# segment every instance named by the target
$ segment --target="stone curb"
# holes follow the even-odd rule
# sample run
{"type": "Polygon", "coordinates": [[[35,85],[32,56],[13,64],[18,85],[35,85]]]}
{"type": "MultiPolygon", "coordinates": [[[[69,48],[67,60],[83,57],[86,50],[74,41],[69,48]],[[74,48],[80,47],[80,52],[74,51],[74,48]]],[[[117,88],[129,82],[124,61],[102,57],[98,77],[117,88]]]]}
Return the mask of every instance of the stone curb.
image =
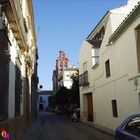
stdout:
{"type": "Polygon", "coordinates": [[[97,130],[107,134],[114,137],[115,135],[115,131],[112,130],[102,126],[95,124],[92,122],[84,121],[80,121],[85,124],[86,124],[91,127],[92,127],[97,130]]]}

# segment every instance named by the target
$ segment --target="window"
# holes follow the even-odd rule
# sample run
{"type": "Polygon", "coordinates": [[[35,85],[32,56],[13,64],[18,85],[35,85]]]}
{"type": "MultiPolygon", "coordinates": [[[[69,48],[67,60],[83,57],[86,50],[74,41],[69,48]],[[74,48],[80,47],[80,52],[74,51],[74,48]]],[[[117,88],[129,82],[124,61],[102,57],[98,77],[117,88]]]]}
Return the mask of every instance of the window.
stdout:
{"type": "Polygon", "coordinates": [[[43,98],[41,96],[40,98],[40,102],[43,102],[43,98]]]}
{"type": "Polygon", "coordinates": [[[139,98],[138,96],[139,100],[139,105],[140,103],[140,93],[138,94],[139,98]]]}
{"type": "Polygon", "coordinates": [[[137,47],[137,53],[138,67],[138,71],[140,74],[140,24],[136,29],[136,33],[137,47]]]}
{"type": "Polygon", "coordinates": [[[62,68],[62,64],[60,62],[60,68],[62,68]]]}
{"type": "Polygon", "coordinates": [[[24,17],[24,26],[26,33],[28,32],[27,23],[26,19],[24,17]]]}
{"type": "Polygon", "coordinates": [[[17,65],[15,67],[16,71],[16,75],[15,88],[15,116],[19,116],[20,114],[20,106],[22,91],[22,85],[21,72],[20,67],[22,66],[19,66],[20,64],[19,65],[17,61],[17,65]]]}
{"type": "Polygon", "coordinates": [[[113,117],[118,117],[117,105],[117,101],[116,100],[112,100],[112,109],[113,117]]]}
{"type": "Polygon", "coordinates": [[[5,32],[0,31],[0,121],[5,120],[3,119],[7,119],[8,115],[8,92],[9,90],[8,91],[9,87],[9,62],[10,58],[9,57],[9,53],[8,42],[4,33],[5,32]]]}
{"type": "Polygon", "coordinates": [[[110,77],[111,76],[110,71],[110,63],[108,59],[105,63],[106,76],[106,78],[110,77]]]}
{"type": "Polygon", "coordinates": [[[64,79],[66,80],[70,80],[71,79],[71,75],[68,73],[66,73],[64,79]]]}
{"type": "Polygon", "coordinates": [[[138,116],[133,118],[132,118],[128,123],[125,128],[125,131],[129,132],[129,133],[138,137],[140,137],[140,132],[139,134],[140,130],[140,117],[138,116]]]}
{"type": "Polygon", "coordinates": [[[87,71],[85,72],[79,76],[79,84],[80,86],[84,86],[89,85],[88,78],[88,72],[87,71]]]}
{"type": "Polygon", "coordinates": [[[94,37],[87,40],[91,45],[92,43],[93,48],[92,46],[92,63],[94,69],[96,65],[97,66],[98,63],[99,65],[99,53],[102,42],[105,34],[105,27],[103,26],[99,31],[99,33],[98,31],[94,37]]]}
{"type": "Polygon", "coordinates": [[[34,74],[32,75],[31,88],[31,112],[35,112],[36,110],[36,101],[37,97],[36,90],[36,75],[34,74]]]}
{"type": "Polygon", "coordinates": [[[96,47],[92,48],[92,62],[93,66],[99,63],[99,48],[94,48],[96,47]]]}
{"type": "Polygon", "coordinates": [[[5,61],[4,59],[6,58],[3,58],[3,60],[1,60],[1,55],[0,57],[0,121],[7,118],[8,108],[8,93],[9,77],[9,62],[5,61]]]}
{"type": "Polygon", "coordinates": [[[65,62],[64,67],[65,68],[67,68],[67,64],[65,62]]]}
{"type": "Polygon", "coordinates": [[[86,72],[87,70],[87,62],[84,62],[83,65],[83,72],[86,72]]]}
{"type": "Polygon", "coordinates": [[[71,75],[67,74],[66,77],[69,77],[71,75]]]}

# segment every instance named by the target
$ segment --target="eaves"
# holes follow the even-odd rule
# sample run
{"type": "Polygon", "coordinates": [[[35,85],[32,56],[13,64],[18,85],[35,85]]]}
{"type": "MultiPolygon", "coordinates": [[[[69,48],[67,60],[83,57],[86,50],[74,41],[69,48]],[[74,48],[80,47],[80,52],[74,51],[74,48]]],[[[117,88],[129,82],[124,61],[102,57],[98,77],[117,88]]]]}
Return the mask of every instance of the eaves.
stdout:
{"type": "Polygon", "coordinates": [[[108,16],[110,12],[111,11],[107,11],[106,13],[99,22],[88,36],[86,39],[87,41],[92,35],[93,37],[94,32],[95,33],[105,20],[105,18],[106,20],[108,16]]]}
{"type": "Polygon", "coordinates": [[[139,3],[135,6],[134,10],[133,8],[132,10],[128,15],[119,26],[114,32],[109,39],[109,45],[111,42],[115,42],[119,36],[123,33],[126,28],[130,26],[133,21],[137,16],[138,15],[140,14],[140,2],[137,2],[139,3]]]}

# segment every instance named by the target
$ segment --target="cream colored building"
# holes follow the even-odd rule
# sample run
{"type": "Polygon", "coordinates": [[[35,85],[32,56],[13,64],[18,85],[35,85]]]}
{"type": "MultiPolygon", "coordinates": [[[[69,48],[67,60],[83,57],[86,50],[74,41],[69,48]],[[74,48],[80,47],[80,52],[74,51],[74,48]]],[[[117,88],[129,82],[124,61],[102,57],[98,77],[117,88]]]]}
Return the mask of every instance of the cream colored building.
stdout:
{"type": "Polygon", "coordinates": [[[32,0],[0,0],[0,99],[1,97],[0,104],[0,128],[4,128],[7,132],[13,135],[13,139],[18,139],[24,130],[25,126],[34,118],[36,114],[37,104],[37,86],[38,82],[37,71],[37,61],[38,57],[36,43],[36,37],[35,33],[33,9],[32,4],[32,0]]]}
{"type": "Polygon", "coordinates": [[[128,115],[140,112],[140,61],[140,51],[139,53],[140,42],[138,38],[140,38],[140,3],[138,3],[140,0],[128,0],[127,4],[122,7],[118,8],[108,11],[105,15],[93,30],[83,43],[79,55],[80,95],[81,120],[86,121],[92,121],[95,126],[101,129],[105,128],[105,130],[113,133],[116,128],[128,115]]]}
{"type": "Polygon", "coordinates": [[[77,70],[79,69],[74,68],[70,68],[68,69],[64,69],[59,75],[59,88],[62,87],[66,87],[67,89],[71,89],[72,87],[73,81],[71,77],[73,74],[77,73],[77,70]]]}

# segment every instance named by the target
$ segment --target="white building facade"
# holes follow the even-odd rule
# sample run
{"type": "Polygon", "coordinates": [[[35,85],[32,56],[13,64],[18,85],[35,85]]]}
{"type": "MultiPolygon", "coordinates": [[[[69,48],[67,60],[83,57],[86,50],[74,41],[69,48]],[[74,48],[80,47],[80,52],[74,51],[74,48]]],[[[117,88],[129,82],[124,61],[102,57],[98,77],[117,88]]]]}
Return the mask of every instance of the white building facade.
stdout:
{"type": "Polygon", "coordinates": [[[140,30],[140,7],[139,0],[129,0],[127,5],[110,11],[106,13],[106,14],[99,23],[90,34],[83,43],[81,49],[79,57],[80,94],[81,120],[86,121],[91,121],[100,128],[105,128],[113,133],[116,128],[128,115],[140,112],[140,87],[139,64],[139,48],[140,42],[138,41],[140,30]]]}
{"type": "Polygon", "coordinates": [[[27,1],[25,0],[20,1],[18,0],[13,1],[5,0],[1,0],[0,3],[0,100],[0,128],[4,128],[7,132],[13,134],[13,138],[9,139],[18,139],[21,135],[24,130],[25,126],[36,116],[37,102],[37,86],[38,82],[37,71],[37,61],[38,57],[36,43],[36,37],[35,33],[34,20],[32,0],[27,1]]]}
{"type": "Polygon", "coordinates": [[[76,73],[77,73],[77,70],[79,69],[73,68],[68,68],[70,69],[65,69],[61,72],[59,76],[60,76],[59,79],[59,88],[62,87],[66,87],[67,89],[71,89],[72,87],[73,81],[71,76],[76,73]]]}
{"type": "Polygon", "coordinates": [[[48,111],[49,103],[48,99],[53,93],[53,91],[48,90],[44,91],[46,90],[38,92],[38,103],[37,110],[40,111],[48,111]]]}

